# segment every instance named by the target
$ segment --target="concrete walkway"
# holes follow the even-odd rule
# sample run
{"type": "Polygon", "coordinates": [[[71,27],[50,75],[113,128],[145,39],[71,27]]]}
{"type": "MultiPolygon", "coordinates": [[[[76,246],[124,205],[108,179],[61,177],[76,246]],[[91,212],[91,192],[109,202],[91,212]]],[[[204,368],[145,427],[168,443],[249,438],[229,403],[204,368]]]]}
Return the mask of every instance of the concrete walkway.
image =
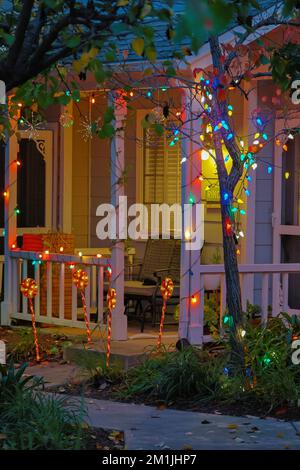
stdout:
{"type": "Polygon", "coordinates": [[[253,417],[238,418],[221,415],[181,411],[169,409],[160,410],[153,407],[92,399],[87,401],[90,424],[94,426],[108,429],[123,430],[125,434],[125,443],[127,448],[133,450],[189,449],[200,450],[219,450],[223,449],[234,450],[269,450],[300,449],[300,423],[279,421],[273,418],[261,419],[253,417]]]}
{"type": "MultiPolygon", "coordinates": [[[[125,431],[125,443],[128,449],[138,449],[151,450],[172,449],[179,450],[183,449],[206,450],[228,449],[239,450],[245,449],[268,450],[300,449],[300,422],[287,422],[271,418],[261,419],[254,417],[233,417],[215,414],[208,414],[167,409],[159,409],[143,405],[128,404],[104,400],[86,399],[86,403],[88,408],[89,420],[92,426],[125,431]]],[[[46,363],[27,368],[27,373],[43,377],[49,390],[54,386],[64,386],[69,383],[79,383],[83,378],[83,371],[73,364],[46,363]]]]}

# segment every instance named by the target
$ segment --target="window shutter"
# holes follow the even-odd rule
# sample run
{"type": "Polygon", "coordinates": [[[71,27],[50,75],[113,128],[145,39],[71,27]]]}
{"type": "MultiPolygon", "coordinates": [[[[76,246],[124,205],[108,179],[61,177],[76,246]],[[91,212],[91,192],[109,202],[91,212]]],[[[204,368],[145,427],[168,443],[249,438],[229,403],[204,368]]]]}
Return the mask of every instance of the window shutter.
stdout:
{"type": "Polygon", "coordinates": [[[165,161],[166,169],[165,173],[166,177],[165,188],[165,202],[170,205],[181,202],[181,166],[180,162],[181,156],[181,148],[179,140],[174,146],[169,146],[172,139],[165,137],[165,161]]]}
{"type": "Polygon", "coordinates": [[[181,171],[180,164],[181,150],[179,141],[173,146],[169,146],[171,139],[165,135],[159,136],[151,129],[145,130],[144,149],[144,204],[159,203],[166,203],[171,205],[175,203],[180,203],[181,199],[181,171]]]}

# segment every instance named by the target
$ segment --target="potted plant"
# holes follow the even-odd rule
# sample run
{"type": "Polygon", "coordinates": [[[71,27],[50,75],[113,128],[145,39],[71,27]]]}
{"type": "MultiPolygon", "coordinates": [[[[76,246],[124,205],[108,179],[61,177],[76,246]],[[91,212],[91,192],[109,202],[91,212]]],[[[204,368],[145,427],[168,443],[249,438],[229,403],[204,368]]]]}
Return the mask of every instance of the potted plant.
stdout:
{"type": "MultiPolygon", "coordinates": [[[[219,274],[205,274],[204,277],[204,289],[208,291],[215,291],[219,289],[220,287],[221,279],[221,275],[219,274]]],[[[217,247],[211,258],[211,264],[221,264],[222,262],[222,258],[221,253],[219,247],[217,247]]]]}

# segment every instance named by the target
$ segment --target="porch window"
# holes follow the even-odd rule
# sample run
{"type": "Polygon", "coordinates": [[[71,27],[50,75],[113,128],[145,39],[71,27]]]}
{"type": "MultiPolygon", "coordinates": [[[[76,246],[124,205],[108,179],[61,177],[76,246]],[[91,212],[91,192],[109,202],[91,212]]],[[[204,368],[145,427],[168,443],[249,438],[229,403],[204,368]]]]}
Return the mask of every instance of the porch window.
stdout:
{"type": "Polygon", "coordinates": [[[148,206],[155,203],[161,204],[164,203],[171,205],[175,203],[180,203],[181,199],[181,167],[180,163],[181,157],[181,147],[179,141],[171,146],[172,138],[166,130],[163,135],[159,136],[151,128],[144,131],[144,154],[143,177],[143,203],[148,206]]]}
{"type": "MultiPolygon", "coordinates": [[[[166,131],[159,137],[153,129],[144,130],[143,147],[143,191],[142,195],[143,199],[143,204],[148,208],[148,229],[150,229],[151,223],[151,204],[166,204],[170,206],[176,203],[180,204],[181,200],[181,147],[179,141],[172,143],[172,133],[166,131]]],[[[174,228],[174,213],[170,214],[170,229],[172,234],[174,228]]],[[[159,233],[162,234],[162,215],[159,222],[159,233]]]]}
{"type": "MultiPolygon", "coordinates": [[[[17,227],[43,227],[45,224],[45,163],[42,155],[37,149],[34,141],[26,139],[22,139],[20,143],[20,158],[22,165],[18,172],[17,187],[17,204],[20,211],[17,221],[17,227]]],[[[0,191],[2,195],[4,190],[5,166],[5,145],[0,145],[0,191]]],[[[0,206],[0,228],[4,228],[4,200],[2,196],[0,206]]]]}

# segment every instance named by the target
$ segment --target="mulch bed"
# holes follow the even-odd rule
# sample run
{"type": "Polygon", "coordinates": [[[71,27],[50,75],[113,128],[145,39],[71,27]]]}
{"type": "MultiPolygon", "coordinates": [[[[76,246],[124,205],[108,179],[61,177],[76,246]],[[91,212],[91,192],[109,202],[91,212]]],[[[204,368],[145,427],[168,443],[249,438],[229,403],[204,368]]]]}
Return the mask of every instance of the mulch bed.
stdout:
{"type": "MultiPolygon", "coordinates": [[[[16,328],[4,327],[0,327],[0,339],[6,343],[7,352],[7,356],[13,358],[15,363],[29,362],[31,365],[36,363],[35,354],[35,350],[31,327],[20,327],[16,328]]],[[[41,360],[56,361],[62,359],[63,353],[63,349],[70,341],[68,337],[64,335],[54,334],[48,334],[38,330],[39,345],[41,360]]]]}
{"type": "Polygon", "coordinates": [[[55,389],[56,392],[75,396],[82,395],[88,399],[96,399],[103,400],[120,401],[128,403],[142,404],[155,407],[159,409],[163,409],[168,408],[187,411],[213,414],[224,415],[248,417],[258,417],[262,419],[270,417],[282,420],[291,421],[300,421],[300,407],[288,405],[283,406],[269,411],[266,407],[259,406],[258,403],[239,403],[239,402],[228,404],[213,403],[203,404],[197,404],[187,401],[169,402],[169,403],[146,396],[139,396],[129,399],[123,399],[116,395],[120,388],[120,384],[111,384],[104,381],[100,387],[96,387],[89,383],[69,385],[55,389]]]}

